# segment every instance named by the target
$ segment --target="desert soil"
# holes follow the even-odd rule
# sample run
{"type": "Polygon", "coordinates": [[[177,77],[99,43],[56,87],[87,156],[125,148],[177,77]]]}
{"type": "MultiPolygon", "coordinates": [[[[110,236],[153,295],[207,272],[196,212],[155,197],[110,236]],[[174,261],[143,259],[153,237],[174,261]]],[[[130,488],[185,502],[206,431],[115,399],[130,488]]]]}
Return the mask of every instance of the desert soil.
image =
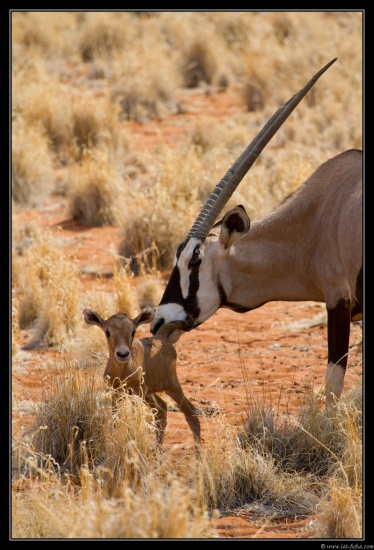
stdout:
{"type": "MultiPolygon", "coordinates": [[[[248,395],[263,397],[280,412],[291,411],[297,416],[310,387],[319,392],[323,386],[327,359],[326,317],[324,304],[312,302],[273,302],[246,314],[239,314],[222,309],[197,329],[182,336],[176,346],[179,358],[178,375],[186,394],[202,412],[201,420],[203,445],[212,444],[209,420],[221,412],[232,423],[239,425],[245,420],[248,409],[248,395]]],[[[110,288],[110,279],[84,274],[85,267],[95,265],[98,273],[109,273],[113,270],[111,250],[116,249],[121,239],[118,227],[87,227],[67,218],[64,200],[60,197],[51,199],[44,207],[15,213],[16,224],[31,222],[54,231],[63,230],[64,254],[75,256],[79,261],[82,271],[82,283],[85,288],[110,288]]],[[[183,107],[183,116],[173,115],[145,124],[132,123],[134,138],[132,147],[151,150],[161,143],[176,144],[201,117],[217,121],[226,119],[243,109],[238,93],[233,89],[225,93],[191,93],[181,96],[179,100],[183,107]]],[[[237,539],[255,538],[282,539],[292,538],[305,539],[310,536],[310,525],[315,518],[260,519],[252,512],[241,509],[234,515],[213,520],[217,537],[237,539]]],[[[19,350],[13,359],[13,416],[26,425],[30,421],[25,403],[40,399],[44,373],[50,361],[57,360],[60,350],[19,350]]],[[[193,448],[192,436],[182,414],[171,409],[164,446],[179,457],[193,448]]],[[[352,324],[349,361],[345,382],[345,391],[360,383],[362,374],[361,328],[359,324],[352,324]]],[[[21,331],[19,349],[30,340],[30,331],[21,331]]],[[[170,272],[162,273],[165,284],[170,272]]]]}

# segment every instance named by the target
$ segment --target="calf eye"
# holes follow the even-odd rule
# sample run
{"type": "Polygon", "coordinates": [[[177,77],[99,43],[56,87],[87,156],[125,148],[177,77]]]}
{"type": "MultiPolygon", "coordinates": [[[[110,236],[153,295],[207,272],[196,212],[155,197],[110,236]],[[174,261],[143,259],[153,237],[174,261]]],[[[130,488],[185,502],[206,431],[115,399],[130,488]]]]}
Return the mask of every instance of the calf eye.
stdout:
{"type": "Polygon", "coordinates": [[[107,330],[106,329],[105,334],[108,339],[110,337],[110,333],[109,330],[107,330]]]}

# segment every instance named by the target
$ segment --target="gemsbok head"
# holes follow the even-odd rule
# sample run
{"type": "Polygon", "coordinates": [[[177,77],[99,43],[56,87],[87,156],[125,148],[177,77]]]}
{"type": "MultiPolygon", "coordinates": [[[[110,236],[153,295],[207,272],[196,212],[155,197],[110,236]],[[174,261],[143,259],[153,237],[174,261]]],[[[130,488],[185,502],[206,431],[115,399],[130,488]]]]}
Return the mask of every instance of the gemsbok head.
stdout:
{"type": "Polygon", "coordinates": [[[296,94],[277,110],[217,185],[203,206],[186,238],[177,248],[173,269],[151,325],[151,331],[155,334],[164,323],[177,322],[183,331],[194,329],[223,307],[242,313],[255,309],[271,301],[316,301],[325,303],[327,310],[328,361],[326,383],[326,402],[328,406],[341,396],[347,362],[351,320],[361,320],[363,308],[362,230],[362,151],[351,149],[336,156],[321,165],[300,187],[271,212],[251,224],[244,207],[239,205],[225,213],[222,219],[216,223],[217,218],[240,182],[266,145],[294,109],[319,78],[337,59],[333,59],[326,65],[296,94]]]}

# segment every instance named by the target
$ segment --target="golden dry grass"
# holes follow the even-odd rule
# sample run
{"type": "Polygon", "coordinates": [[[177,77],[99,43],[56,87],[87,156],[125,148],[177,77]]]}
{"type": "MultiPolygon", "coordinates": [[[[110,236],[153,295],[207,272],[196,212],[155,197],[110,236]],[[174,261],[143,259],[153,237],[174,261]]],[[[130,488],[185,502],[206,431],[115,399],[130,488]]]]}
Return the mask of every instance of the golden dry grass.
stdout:
{"type": "Polygon", "coordinates": [[[35,347],[39,345],[54,346],[61,344],[74,335],[77,319],[77,305],[79,293],[79,269],[77,261],[66,257],[62,254],[58,240],[46,231],[36,230],[31,236],[31,245],[25,253],[25,264],[26,270],[21,274],[19,283],[23,299],[20,303],[19,310],[19,326],[27,326],[35,320],[34,335],[29,347],[35,347]]]}
{"type": "MultiPolygon", "coordinates": [[[[362,475],[360,446],[362,415],[360,399],[348,394],[332,417],[322,430],[319,420],[318,399],[310,392],[311,410],[304,414],[304,429],[309,438],[294,437],[293,442],[297,447],[287,445],[287,439],[293,436],[285,424],[274,432],[267,428],[266,443],[263,437],[265,430],[243,444],[240,428],[228,425],[224,417],[219,414],[209,426],[213,444],[203,448],[200,461],[192,453],[176,466],[156,445],[154,420],[150,410],[138,397],[124,396],[115,412],[111,406],[111,389],[102,394],[100,381],[89,351],[83,363],[79,363],[66,354],[54,368],[50,383],[45,387],[43,400],[35,405],[35,419],[33,427],[25,433],[13,431],[13,538],[93,537],[98,538],[160,538],[209,537],[213,534],[208,519],[219,514],[245,512],[250,504],[256,509],[259,517],[271,510],[274,518],[313,515],[320,511],[315,527],[315,537],[359,537],[362,529],[361,514],[362,475]],[[316,467],[308,471],[299,465],[307,461],[306,454],[316,467]],[[318,451],[326,451],[331,460],[326,468],[326,456],[318,451]],[[283,458],[279,460],[279,443],[283,446],[283,458]]],[[[252,411],[254,418],[264,414],[259,402],[252,411]]]]}

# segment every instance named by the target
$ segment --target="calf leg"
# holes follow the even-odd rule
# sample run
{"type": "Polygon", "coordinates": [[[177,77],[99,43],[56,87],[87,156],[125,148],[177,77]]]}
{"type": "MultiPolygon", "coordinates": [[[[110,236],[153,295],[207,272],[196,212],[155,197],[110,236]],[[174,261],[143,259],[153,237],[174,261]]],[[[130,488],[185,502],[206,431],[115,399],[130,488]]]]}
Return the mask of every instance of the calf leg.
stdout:
{"type": "Polygon", "coordinates": [[[157,429],[157,433],[156,437],[158,445],[162,445],[165,433],[167,422],[167,404],[156,394],[149,394],[146,399],[147,404],[149,405],[154,412],[155,416],[155,420],[157,429]]]}
{"type": "Polygon", "coordinates": [[[200,431],[201,431],[199,419],[197,415],[197,411],[195,407],[187,398],[184,394],[182,389],[180,385],[172,390],[165,389],[165,391],[177,404],[183,413],[190,428],[192,432],[194,437],[195,443],[200,445],[201,443],[200,431]]]}
{"type": "Polygon", "coordinates": [[[328,408],[334,403],[335,399],[339,399],[343,390],[345,373],[347,364],[350,330],[350,319],[351,315],[350,308],[350,304],[348,300],[341,299],[334,308],[327,309],[328,319],[328,361],[326,383],[326,404],[328,408]]]}

